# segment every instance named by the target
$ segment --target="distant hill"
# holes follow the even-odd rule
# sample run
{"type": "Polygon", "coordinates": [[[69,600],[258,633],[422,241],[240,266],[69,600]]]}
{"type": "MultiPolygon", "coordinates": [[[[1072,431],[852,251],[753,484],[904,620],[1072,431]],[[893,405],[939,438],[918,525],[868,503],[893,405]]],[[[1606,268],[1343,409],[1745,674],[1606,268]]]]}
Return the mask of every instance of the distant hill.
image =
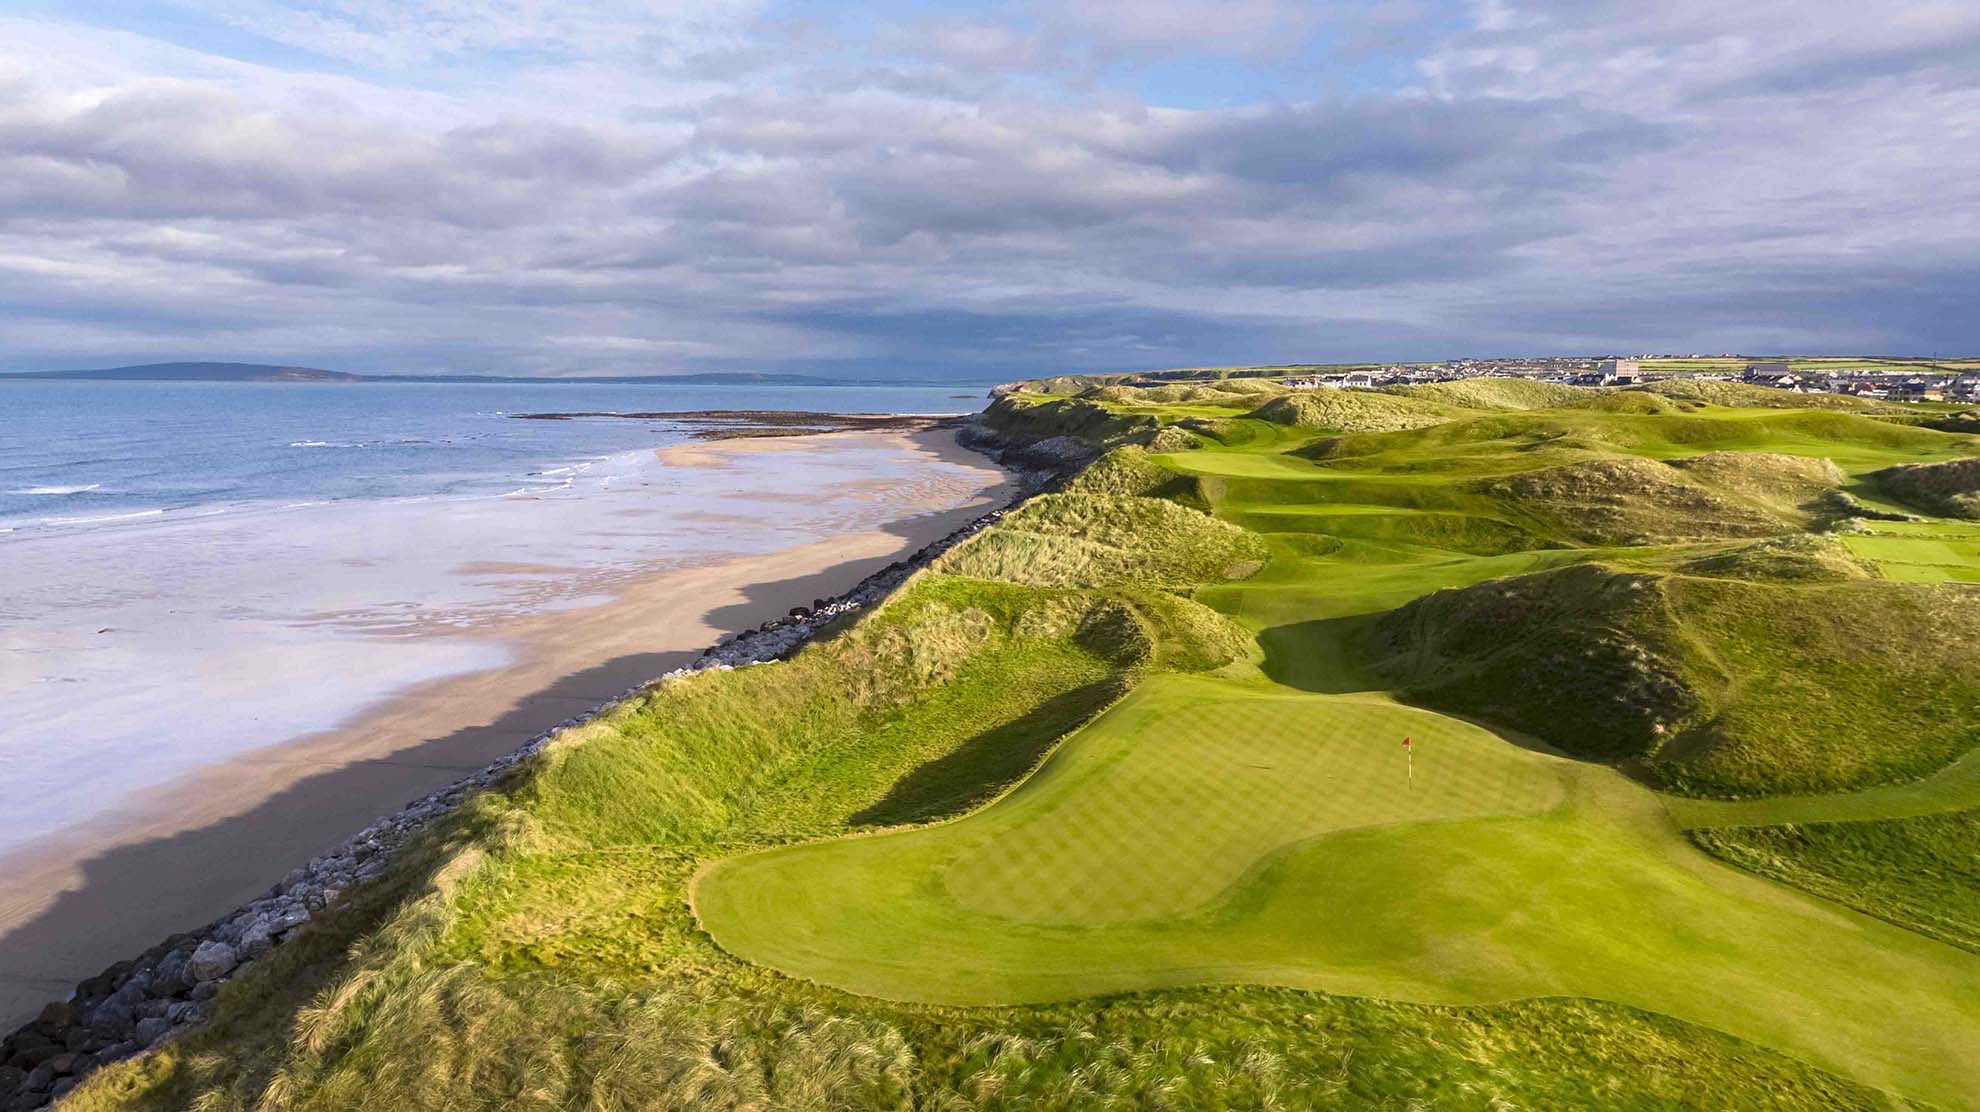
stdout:
{"type": "Polygon", "coordinates": [[[720,372],[673,375],[591,376],[407,375],[368,375],[306,367],[226,362],[172,362],[97,369],[80,369],[0,374],[0,379],[215,382],[464,383],[574,383],[708,385],[851,385],[856,383],[801,374],[753,372],[720,372]]]}
{"type": "Polygon", "coordinates": [[[99,369],[30,372],[9,377],[45,379],[78,379],[132,381],[326,382],[363,382],[367,376],[308,367],[222,362],[170,362],[99,369]]]}

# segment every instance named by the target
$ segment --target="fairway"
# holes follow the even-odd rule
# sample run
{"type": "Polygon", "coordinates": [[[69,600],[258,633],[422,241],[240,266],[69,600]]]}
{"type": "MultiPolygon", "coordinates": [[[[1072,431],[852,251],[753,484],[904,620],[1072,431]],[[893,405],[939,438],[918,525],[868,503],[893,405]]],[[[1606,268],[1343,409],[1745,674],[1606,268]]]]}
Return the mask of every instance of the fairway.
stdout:
{"type": "MultiPolygon", "coordinates": [[[[928,1004],[1021,1004],[1212,982],[1269,984],[1430,1004],[1474,1004],[1559,995],[1612,1001],[1710,1026],[1892,1092],[1954,1107],[1980,1105],[1980,956],[1732,868],[1686,842],[1681,828],[1931,814],[1974,805],[1975,754],[1914,782],[1832,794],[1727,802],[1659,795],[1616,771],[1447,715],[1398,703],[1371,679],[1354,644],[1365,621],[1428,593],[1595,560],[1661,570],[1697,557],[1699,546],[1586,548],[1546,537],[1546,521],[1476,485],[1475,478],[1618,452],[1665,460],[1732,448],[1829,457],[1853,475],[1899,460],[1970,452],[1958,439],[1826,412],[1712,410],[1683,416],[1527,413],[1342,438],[1339,463],[1305,458],[1311,436],[1231,421],[1225,447],[1151,457],[1194,482],[1217,516],[1265,535],[1273,557],[1261,573],[1194,592],[1257,633],[1264,660],[1209,676],[1155,675],[1067,740],[1034,774],[983,810],[937,825],[771,849],[711,863],[690,891],[699,922],[725,950],[789,974],[864,995],[928,1004]]],[[[1873,521],[1845,541],[1875,581],[1956,583],[1980,569],[1970,525],[1873,521]]],[[[1753,491],[1730,486],[1725,497],[1757,507],[1753,491]]]]}
{"type": "Polygon", "coordinates": [[[776,850],[717,863],[694,887],[695,909],[719,943],[743,957],[853,992],[935,1004],[1021,1003],[1208,981],[1251,981],[1451,1005],[1561,994],[1609,999],[1704,1023],[1884,1086],[1958,1106],[1980,1099],[1967,1063],[1980,1022],[1980,957],[1748,877],[1698,854],[1678,837],[1655,796],[1612,772],[1525,750],[1471,725],[1354,696],[1254,694],[1241,682],[1171,678],[1152,682],[1072,740],[1032,781],[982,812],[930,828],[776,850]],[[1417,739],[1417,780],[1405,781],[1400,738],[1417,739]]]}
{"type": "Polygon", "coordinates": [[[1768,1109],[1807,1112],[1980,1109],[1980,528],[1892,500],[1886,468],[1980,456],[1980,437],[1918,426],[1915,411],[1720,384],[1600,391],[1505,379],[1301,396],[1270,382],[1100,387],[1065,377],[999,397],[980,428],[1093,457],[775,661],[673,674],[568,730],[459,811],[388,883],[361,887],[224,988],[204,1029],[92,1074],[63,1107],[897,1109],[1768,1109]]]}

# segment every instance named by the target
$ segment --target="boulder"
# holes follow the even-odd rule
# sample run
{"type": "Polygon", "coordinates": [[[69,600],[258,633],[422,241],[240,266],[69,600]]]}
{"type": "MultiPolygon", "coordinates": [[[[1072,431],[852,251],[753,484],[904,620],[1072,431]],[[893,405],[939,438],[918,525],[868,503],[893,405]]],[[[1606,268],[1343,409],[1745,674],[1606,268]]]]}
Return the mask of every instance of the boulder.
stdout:
{"type": "Polygon", "coordinates": [[[38,1017],[37,1022],[56,1028],[67,1027],[75,1021],[74,1007],[67,1001],[53,1001],[44,1006],[38,1017]]]}
{"type": "Polygon", "coordinates": [[[36,1035],[16,1036],[11,1045],[13,1050],[6,1064],[25,1069],[31,1069],[50,1058],[65,1051],[66,1047],[57,1041],[36,1035]]]}
{"type": "Polygon", "coordinates": [[[89,1015],[88,1028],[91,1033],[101,1038],[114,1039],[128,1031],[135,1021],[135,1005],[119,996],[114,995],[97,1004],[89,1015]]]}
{"type": "Polygon", "coordinates": [[[195,981],[202,984],[226,976],[238,965],[239,959],[233,947],[219,941],[207,941],[195,949],[187,965],[187,970],[195,981]]]}
{"type": "Polygon", "coordinates": [[[175,996],[191,986],[192,980],[186,971],[192,952],[192,948],[174,949],[161,959],[153,974],[151,988],[154,994],[161,996],[175,996]]]}
{"type": "Polygon", "coordinates": [[[157,1041],[171,1030],[172,1025],[166,1018],[160,1016],[139,1020],[135,1027],[134,1040],[143,1046],[149,1046],[157,1041]]]}
{"type": "Polygon", "coordinates": [[[245,961],[252,961],[268,954],[272,949],[274,944],[272,936],[265,923],[258,921],[241,935],[237,950],[238,956],[245,961]]]}

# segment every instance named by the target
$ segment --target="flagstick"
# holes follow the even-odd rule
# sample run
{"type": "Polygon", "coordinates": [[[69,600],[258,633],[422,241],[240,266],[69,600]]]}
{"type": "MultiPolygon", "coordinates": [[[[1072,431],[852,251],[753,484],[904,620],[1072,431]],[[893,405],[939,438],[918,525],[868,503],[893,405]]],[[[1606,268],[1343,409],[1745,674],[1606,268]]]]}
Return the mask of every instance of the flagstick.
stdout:
{"type": "Polygon", "coordinates": [[[1406,768],[1407,786],[1409,790],[1413,790],[1413,748],[1406,750],[1406,768]]]}

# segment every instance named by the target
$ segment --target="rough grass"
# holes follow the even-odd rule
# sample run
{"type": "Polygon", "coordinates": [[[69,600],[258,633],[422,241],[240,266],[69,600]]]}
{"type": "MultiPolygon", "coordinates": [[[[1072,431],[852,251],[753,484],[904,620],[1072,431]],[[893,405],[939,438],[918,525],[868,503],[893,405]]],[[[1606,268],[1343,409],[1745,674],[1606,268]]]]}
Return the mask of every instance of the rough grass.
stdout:
{"type": "Polygon", "coordinates": [[[1641,392],[1675,400],[1730,407],[1759,408],[1801,408],[1859,412],[1902,409],[1851,396],[1821,393],[1802,393],[1735,382],[1684,378],[1674,378],[1628,388],[1629,392],[1641,392]]]}
{"type": "Polygon", "coordinates": [[[1464,411],[1441,403],[1371,391],[1336,389],[1301,390],[1274,398],[1252,412],[1251,417],[1296,428],[1346,432],[1369,432],[1413,429],[1445,423],[1464,411]]]}
{"type": "Polygon", "coordinates": [[[1925,464],[1901,465],[1876,472],[1871,476],[1889,495],[1907,504],[1941,516],[1980,520],[1980,457],[1925,464]]]}
{"type": "MultiPolygon", "coordinates": [[[[1948,435],[1838,411],[1713,409],[1705,400],[1614,394],[1554,411],[1485,410],[1407,396],[1353,393],[1449,420],[1430,428],[1318,438],[1296,425],[1237,416],[1223,397],[1159,403],[1140,390],[1119,400],[1016,396],[991,407],[1007,430],[1110,449],[1173,432],[1202,450],[1111,455],[1064,494],[991,530],[972,577],[921,575],[890,605],[786,662],[672,681],[563,739],[534,766],[433,833],[391,877],[228,986],[211,1027],[93,1077],[70,1101],[79,1108],[1493,1108],[1890,1108],[1894,1099],[1809,1065],[1810,1060],[1907,1094],[1974,1095],[1958,1036],[1975,1021],[1967,955],[1705,862],[1672,830],[1666,807],[1733,809],[1781,803],[1658,799],[1609,771],[1523,753],[1456,720],[1396,707],[1367,687],[1456,685],[1450,709],[1524,722],[1560,744],[1641,761],[1656,783],[1714,796],[1818,790],[1920,776],[1974,745],[1980,596],[1848,577],[1831,540],[1782,536],[1736,547],[1531,551],[1553,527],[1476,490],[1474,482],[1618,455],[1684,461],[1657,474],[1793,529],[1797,483],[1830,478],[1797,464],[1697,460],[1724,449],[1834,458],[1853,474],[1963,451],[1948,435]],[[689,912],[690,881],[716,861],[827,838],[833,846],[937,835],[1018,801],[1079,744],[1160,684],[1212,685],[1248,709],[1196,700],[1148,723],[1124,762],[1166,749],[1193,766],[1167,803],[1132,774],[1094,779],[1125,811],[1081,807],[1057,858],[1085,854],[1090,879],[1066,898],[1126,885],[1157,897],[1252,860],[1218,837],[1308,821],[1316,811],[1416,814],[1509,791],[1508,764],[1543,764],[1579,786],[1570,805],[1532,814],[1343,828],[1247,876],[1262,885],[1224,917],[1158,921],[1145,928],[1191,983],[1289,883],[1268,960],[1238,962],[1231,978],[1345,978],[1353,993],[1528,1002],[1433,1007],[1260,986],[1163,990],[1041,1006],[986,1008],[889,1003],[782,976],[717,948],[689,912]],[[1388,714],[1428,719],[1417,786],[1397,790],[1388,714]],[[1380,684],[1364,660],[1368,625],[1384,630],[1380,684]],[[1720,1032],[1782,1036],[1800,1061],[1720,1032]],[[1562,993],[1630,999],[1698,1024],[1562,993]],[[1612,563],[1551,581],[1534,573],[1595,559],[1612,563]],[[1055,742],[1129,692],[1067,747],[1055,742]],[[1210,517],[1149,495],[1200,500],[1210,517]],[[873,827],[957,821],[877,836],[873,827]],[[1275,745],[1274,760],[1227,759],[1275,745]]],[[[1888,856],[1896,884],[1914,840],[1956,864],[1961,843],[1938,829],[1843,850],[1767,850],[1870,893],[1888,856]]],[[[1843,540],[1886,568],[1934,568],[1941,579],[1980,561],[1946,521],[1843,540]]],[[[906,939],[898,907],[855,900],[853,936],[896,967],[932,959],[906,939]]],[[[1054,946],[1094,947],[1066,976],[1104,979],[1125,953],[1078,930],[1017,953],[1014,976],[1037,977],[1054,946]]],[[[987,934],[919,980],[924,996],[978,977],[1017,928],[992,919],[987,934]]],[[[1944,911],[1949,899],[1919,887],[1863,897],[1866,910],[1904,924],[1898,905],[1944,911]]],[[[1046,385],[1069,396],[1096,384],[1070,378],[1046,385]]],[[[765,910],[788,916],[833,890],[765,910]]],[[[823,954],[828,938],[777,935],[823,954]]],[[[1216,391],[1257,401],[1233,379],[1216,391]]]]}
{"type": "Polygon", "coordinates": [[[1841,581],[1874,577],[1874,566],[1859,560],[1844,542],[1835,537],[1798,534],[1764,540],[1691,557],[1677,564],[1677,570],[1696,576],[1784,582],[1814,582],[1841,581]]]}
{"type": "Polygon", "coordinates": [[[1542,522],[1549,530],[1583,543],[1605,545],[1649,545],[1703,538],[1755,537],[1785,532],[1788,524],[1757,506],[1689,480],[1682,470],[1652,460],[1623,458],[1588,460],[1484,482],[1477,489],[1504,502],[1512,511],[1542,522]]]}
{"type": "Polygon", "coordinates": [[[1119,414],[1103,405],[1077,398],[1041,401],[1013,394],[1000,399],[986,408],[983,419],[992,428],[1004,433],[1039,440],[1069,438],[1092,445],[1104,445],[1124,441],[1130,437],[1152,435],[1159,425],[1154,418],[1144,415],[1119,414]]]}
{"type": "MultiPolygon", "coordinates": [[[[400,866],[391,887],[363,894],[368,918],[326,921],[227,988],[214,1024],[153,1054],[97,1072],[64,1107],[246,1109],[973,1109],[1244,1106],[1262,1108],[1684,1107],[1713,1104],[1786,1109],[1883,1108],[1880,1094],[1712,1030],[1597,1001],[1547,1000],[1480,1007],[1423,1007],[1268,988],[1206,988],[1028,1008],[929,1008],[854,997],[769,974],[714,949],[686,915],[685,888],[698,863],[739,849],[850,829],[890,802],[911,819],[931,817],[995,789],[1009,761],[967,760],[948,777],[923,774],[1026,716],[1137,659],[1138,628],[1173,635],[1173,620],[1118,628],[1121,612],[1066,593],[925,578],[878,617],[790,662],[674,681],[566,741],[507,796],[485,797],[400,866]],[[876,686],[868,670],[880,660],[916,662],[876,686]]],[[[1039,734],[1022,730],[1006,738],[1029,752],[1039,734]]]]}
{"type": "Polygon", "coordinates": [[[1260,398],[1283,394],[1290,390],[1282,383],[1266,379],[1231,378],[1211,383],[1185,383],[1140,387],[1113,385],[1093,388],[1080,395],[1096,400],[1136,405],[1180,404],[1224,406],[1248,408],[1257,404],[1260,398]]]}
{"type": "Polygon", "coordinates": [[[1063,492],[1034,499],[1002,522],[999,528],[978,535],[942,558],[937,567],[951,574],[1043,586],[1074,587],[1140,585],[1183,591],[1201,583],[1243,578],[1257,570],[1267,555],[1262,541],[1253,534],[1188,507],[1161,499],[1063,492]]]}
{"type": "Polygon", "coordinates": [[[1158,496],[1169,492],[1186,493],[1190,483],[1184,477],[1162,467],[1150,458],[1150,453],[1141,447],[1127,446],[1109,452],[1081,471],[1063,488],[1070,493],[1116,496],[1158,496]]]}
{"type": "Polygon", "coordinates": [[[1729,797],[1860,788],[1924,776],[1980,744],[1980,645],[1970,635],[1980,624],[1980,595],[1953,589],[1865,580],[1799,585],[1632,572],[1590,564],[1433,593],[1372,623],[1366,638],[1375,671],[1423,703],[1502,721],[1585,757],[1634,763],[1656,783],[1676,791],[1729,797]]]}
{"type": "Polygon", "coordinates": [[[1744,868],[1812,892],[1965,949],[1980,951],[1980,810],[1897,819],[1756,827],[1709,828],[1690,831],[1688,836],[1702,848],[1744,868]]]}
{"type": "Polygon", "coordinates": [[[1768,452],[1742,451],[1716,451],[1693,457],[1675,459],[1669,462],[1692,478],[1725,494],[1757,504],[1787,518],[1806,517],[1821,499],[1844,484],[1847,475],[1832,460],[1768,452]]]}
{"type": "Polygon", "coordinates": [[[1447,382],[1409,385],[1389,388],[1391,393],[1471,409],[1502,410],[1533,410],[1554,408],[1587,401],[1600,395],[1598,391],[1586,388],[1546,383],[1529,379],[1480,377],[1447,382]]]}

